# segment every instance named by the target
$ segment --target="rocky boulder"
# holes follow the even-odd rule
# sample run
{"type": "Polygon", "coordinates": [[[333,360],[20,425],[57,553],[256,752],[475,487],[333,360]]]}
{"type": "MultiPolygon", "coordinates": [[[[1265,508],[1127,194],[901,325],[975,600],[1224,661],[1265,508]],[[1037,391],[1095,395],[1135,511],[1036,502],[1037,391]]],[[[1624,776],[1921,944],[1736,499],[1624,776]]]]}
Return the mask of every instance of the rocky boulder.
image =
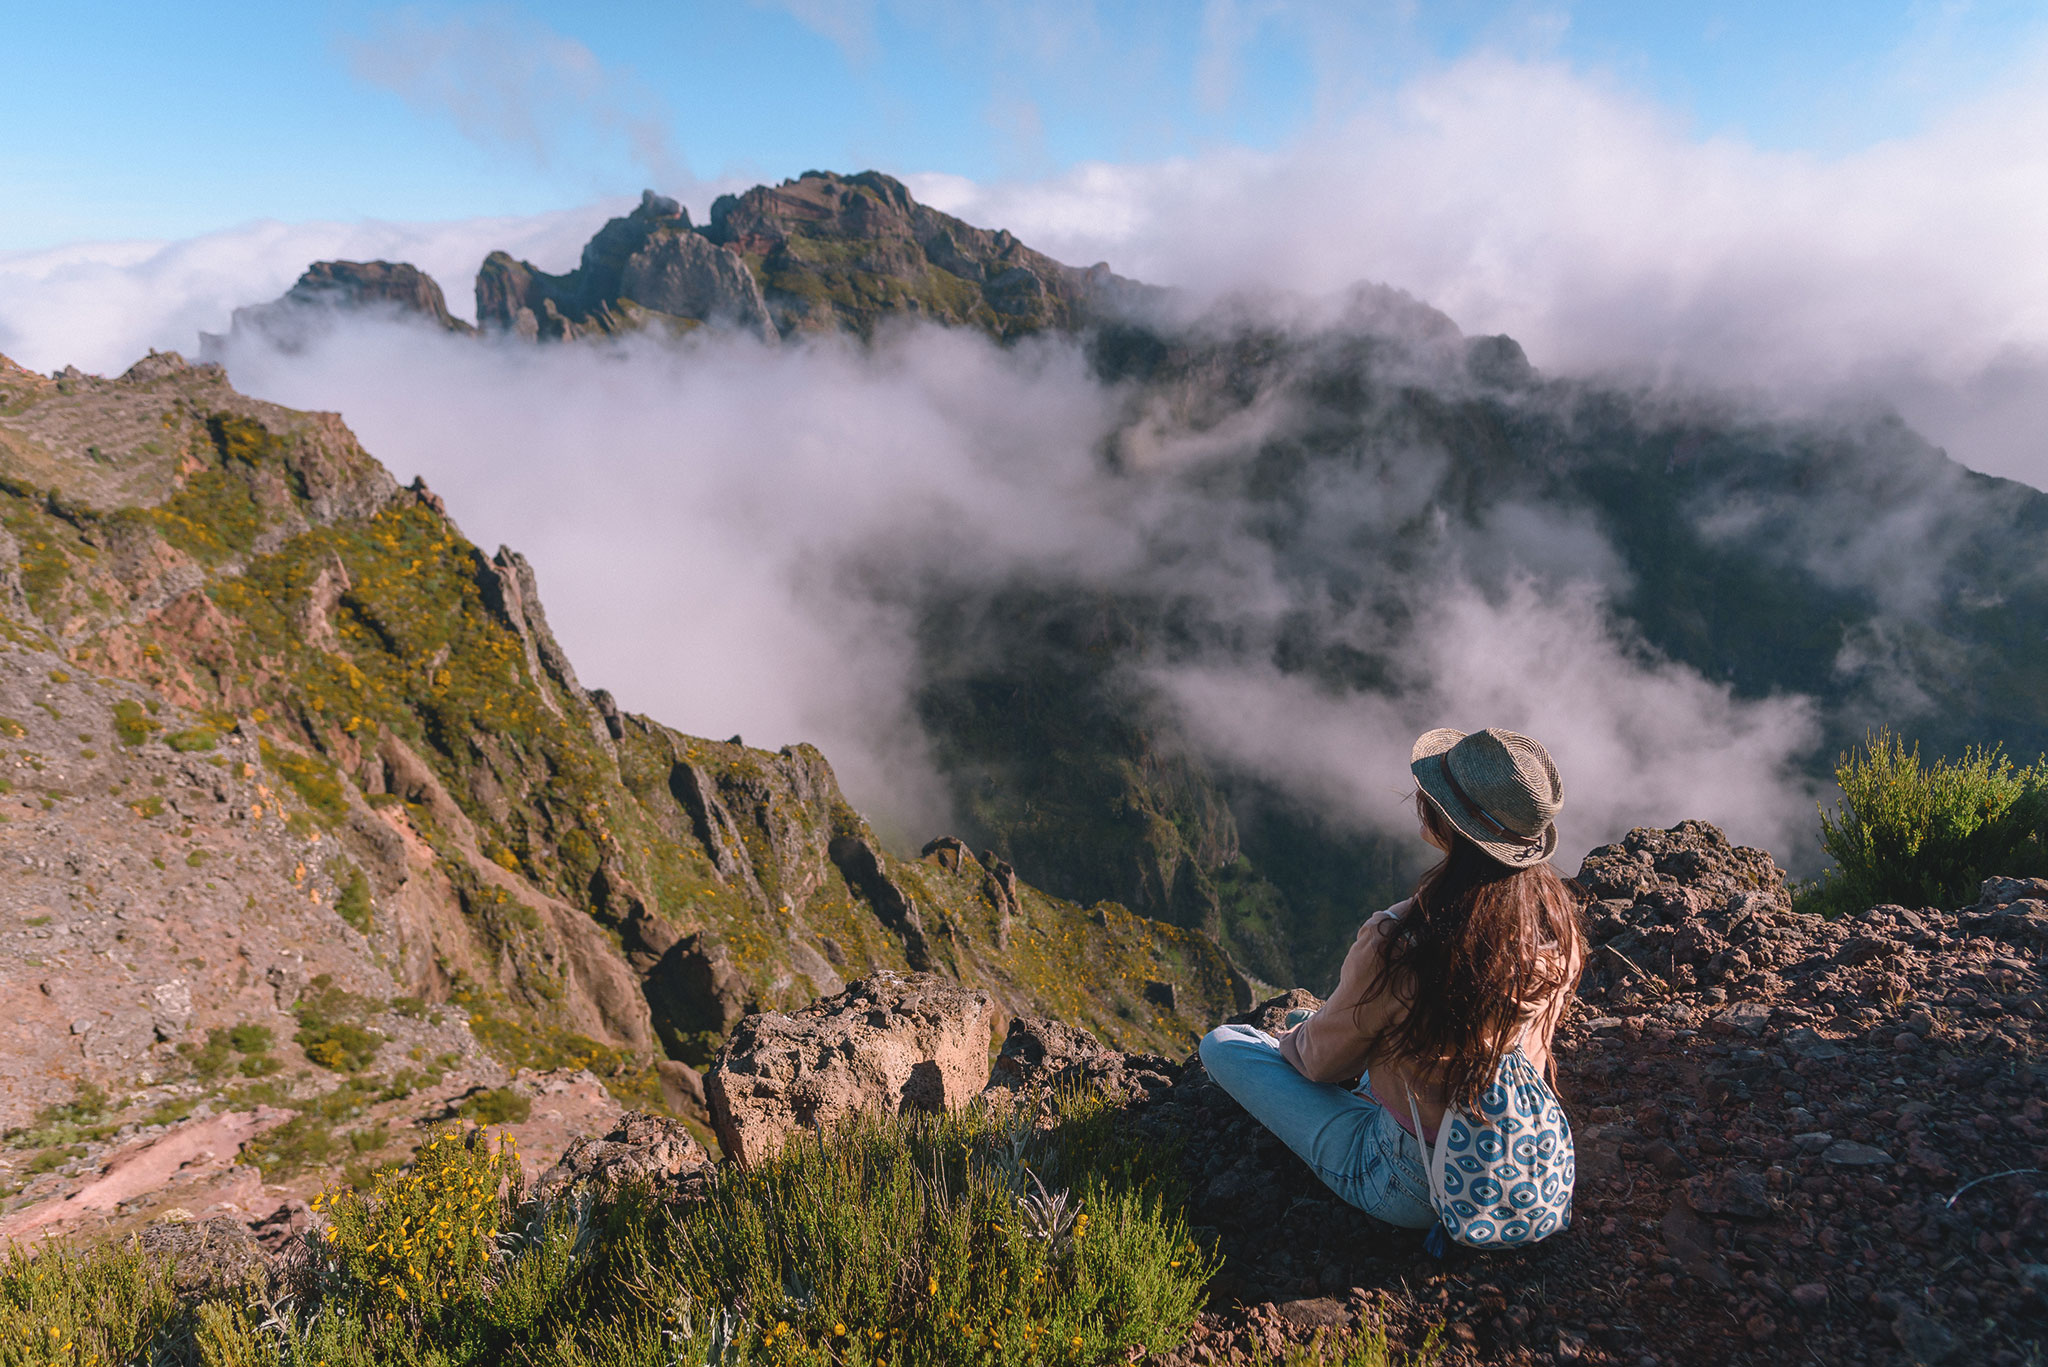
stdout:
{"type": "Polygon", "coordinates": [[[242,1221],[225,1215],[197,1221],[169,1221],[148,1225],[135,1236],[137,1250],[147,1258],[168,1257],[172,1263],[172,1277],[179,1294],[186,1296],[228,1296],[264,1280],[267,1268],[260,1243],[242,1221]]]}
{"type": "Polygon", "coordinates": [[[681,1122],[667,1117],[640,1112],[627,1112],[601,1137],[584,1136],[574,1141],[534,1185],[534,1196],[547,1200],[578,1187],[600,1188],[640,1184],[680,1188],[708,1170],[711,1156],[681,1122]]]}
{"type": "Polygon", "coordinates": [[[1693,913],[1712,911],[1727,914],[1739,898],[1760,895],[1773,910],[1790,908],[1785,873],[1766,851],[1732,845],[1723,832],[1705,821],[1689,820],[1668,829],[1635,828],[1620,842],[1592,849],[1583,862],[1576,880],[1597,899],[1635,901],[1660,895],[1671,905],[1693,913]]]}
{"type": "Polygon", "coordinates": [[[988,1047],[997,1010],[987,993],[965,989],[936,975],[881,970],[794,1013],[770,1012],[749,1016],[740,1023],[703,1080],[714,1124],[723,1152],[743,1164],[755,1164],[775,1152],[792,1132],[828,1126],[857,1113],[939,1112],[957,1107],[981,1091],[989,1077],[988,1047]]]}
{"type": "Polygon", "coordinates": [[[1594,899],[1585,910],[1586,927],[1594,952],[1588,960],[1579,995],[1620,1007],[1646,996],[1665,997],[1675,988],[1708,987],[1715,1002],[1771,989],[1771,979],[1762,976],[1787,959],[1814,929],[1813,919],[1793,914],[1784,872],[1765,851],[1732,845],[1718,828],[1702,821],[1687,821],[1668,829],[1636,828],[1620,842],[1595,849],[1585,859],[1576,880],[1594,899]]]}
{"type": "Polygon", "coordinates": [[[1041,1092],[1070,1087],[1093,1091],[1119,1101],[1170,1087],[1178,1070],[1171,1060],[1159,1055],[1121,1053],[1104,1047],[1092,1033],[1048,1018],[1025,1017],[1012,1020],[1003,1045],[991,1069],[990,1092],[1041,1092]]]}
{"type": "Polygon", "coordinates": [[[1286,1028],[1286,1017],[1296,1010],[1318,1011],[1324,1003],[1311,992],[1300,988],[1294,988],[1259,1002],[1248,1010],[1228,1018],[1226,1024],[1249,1025],[1273,1035],[1286,1028]]]}

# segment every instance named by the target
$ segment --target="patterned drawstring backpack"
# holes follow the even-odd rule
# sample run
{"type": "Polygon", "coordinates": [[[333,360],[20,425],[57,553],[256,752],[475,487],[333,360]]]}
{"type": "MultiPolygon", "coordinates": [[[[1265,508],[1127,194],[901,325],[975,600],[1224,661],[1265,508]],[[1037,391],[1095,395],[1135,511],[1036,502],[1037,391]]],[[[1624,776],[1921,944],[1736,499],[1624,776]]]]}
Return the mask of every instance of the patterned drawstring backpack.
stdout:
{"type": "Polygon", "coordinates": [[[1425,1244],[1437,1258],[1447,1252],[1446,1238],[1473,1248],[1500,1249],[1529,1245],[1570,1224],[1576,1161],[1569,1124],[1554,1092],[1517,1045],[1503,1058],[1493,1083],[1480,1098],[1479,1115],[1470,1115],[1457,1106],[1447,1107],[1433,1147],[1422,1139],[1423,1129],[1412,1090],[1407,1099],[1438,1219],[1425,1244]]]}

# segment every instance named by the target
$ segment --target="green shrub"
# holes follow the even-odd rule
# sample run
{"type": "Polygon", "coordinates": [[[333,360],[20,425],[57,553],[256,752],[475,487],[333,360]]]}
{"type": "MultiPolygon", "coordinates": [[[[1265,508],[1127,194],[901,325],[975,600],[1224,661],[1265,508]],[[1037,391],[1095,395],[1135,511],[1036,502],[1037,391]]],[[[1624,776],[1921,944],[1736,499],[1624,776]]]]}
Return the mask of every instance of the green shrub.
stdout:
{"type": "Polygon", "coordinates": [[[1215,1264],[1191,1240],[1162,1193],[1136,1174],[1172,1166],[1148,1161],[1097,1100],[1072,1102],[1051,1132],[1006,1109],[976,1107],[952,1116],[857,1120],[826,1139],[803,1139],[750,1171],[723,1170],[708,1200],[676,1221],[609,1225],[586,1276],[644,1290],[620,1298],[621,1321],[667,1316],[694,1354],[703,1355],[731,1307],[732,1332],[753,1360],[800,1363],[1104,1363],[1171,1349],[1185,1338],[1215,1264]]]}
{"type": "Polygon", "coordinates": [[[87,1149],[82,1145],[72,1145],[62,1147],[45,1149],[39,1152],[24,1166],[23,1171],[31,1175],[38,1175],[55,1170],[72,1159],[83,1156],[87,1149]]]}
{"type": "Polygon", "coordinates": [[[296,1004],[295,1015],[301,1028],[293,1036],[310,1061],[336,1072],[358,1072],[370,1065],[385,1037],[360,1023],[375,1005],[361,996],[333,987],[331,976],[323,974],[312,980],[309,993],[296,1004]]]}
{"type": "Polygon", "coordinates": [[[274,1036],[269,1027],[261,1024],[244,1022],[226,1031],[228,1043],[235,1051],[243,1055],[267,1053],[274,1045],[274,1036]]]}
{"type": "Polygon", "coordinates": [[[277,1072],[282,1064],[269,1052],[274,1045],[274,1036],[266,1025],[243,1023],[230,1028],[216,1027],[209,1029],[205,1045],[181,1044],[179,1050],[202,1080],[212,1081],[231,1069],[246,1078],[258,1078],[277,1072]]]}
{"type": "Polygon", "coordinates": [[[369,881],[360,868],[350,868],[334,907],[344,921],[366,936],[371,930],[373,906],[369,881]]]}
{"type": "Polygon", "coordinates": [[[0,1361],[7,1364],[56,1363],[72,1364],[145,1362],[155,1360],[148,1347],[166,1337],[182,1315],[168,1259],[152,1258],[118,1245],[103,1245],[86,1252],[58,1246],[40,1248],[32,1255],[18,1244],[8,1249],[0,1268],[0,1361]]]}
{"type": "Polygon", "coordinates": [[[9,1144],[25,1147],[64,1146],[105,1138],[120,1127],[107,1117],[113,1103],[106,1092],[90,1081],[77,1084],[71,1101],[47,1106],[40,1110],[31,1124],[8,1131],[6,1136],[9,1144]]]}
{"type": "Polygon", "coordinates": [[[458,1108],[458,1115],[485,1125],[501,1125],[522,1123],[530,1117],[532,1106],[531,1100],[527,1095],[507,1087],[484,1090],[464,1099],[458,1108]]]}
{"type": "Polygon", "coordinates": [[[323,760],[274,747],[266,740],[259,742],[263,762],[277,772],[321,819],[330,824],[346,819],[348,807],[341,783],[333,766],[323,760]]]}
{"type": "Polygon", "coordinates": [[[380,1174],[367,1191],[348,1190],[315,1198],[314,1209],[327,1208],[323,1248],[334,1269],[323,1292],[334,1307],[371,1317],[397,1313],[409,1328],[432,1327],[482,1293],[482,1275],[507,1214],[506,1193],[519,1182],[518,1158],[506,1141],[492,1147],[482,1132],[439,1134],[421,1148],[409,1170],[380,1174]]]}
{"type": "Polygon", "coordinates": [[[2048,873],[2048,761],[2017,769],[1998,747],[1968,749],[1958,762],[1942,758],[1923,764],[1917,745],[1909,749],[1886,729],[1868,736],[1861,748],[1841,755],[1834,773],[1843,795],[1834,815],[1821,811],[1821,845],[1836,865],[1802,895],[1803,905],[1832,915],[1884,903],[1951,908],[1973,901],[1983,878],[1999,874],[2024,875],[2048,873]]]}
{"type": "Polygon", "coordinates": [[[152,734],[161,729],[161,725],[146,714],[141,704],[132,699],[123,699],[116,702],[113,708],[113,723],[117,738],[122,744],[132,747],[141,745],[152,734]]]}
{"type": "Polygon", "coordinates": [[[300,1114],[249,1142],[243,1150],[243,1159],[261,1170],[266,1180],[276,1180],[282,1175],[328,1165],[343,1147],[329,1119],[314,1110],[300,1114]]]}
{"type": "Polygon", "coordinates": [[[215,749],[219,738],[211,727],[200,726],[168,734],[164,743],[172,749],[181,753],[203,752],[215,749]]]}

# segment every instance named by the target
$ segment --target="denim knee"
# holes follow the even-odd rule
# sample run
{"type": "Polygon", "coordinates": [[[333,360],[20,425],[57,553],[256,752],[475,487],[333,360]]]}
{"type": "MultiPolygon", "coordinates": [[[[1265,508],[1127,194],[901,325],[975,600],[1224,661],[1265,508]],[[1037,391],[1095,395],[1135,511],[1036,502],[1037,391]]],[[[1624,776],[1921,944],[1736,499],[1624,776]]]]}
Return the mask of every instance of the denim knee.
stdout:
{"type": "Polygon", "coordinates": [[[1213,1079],[1220,1081],[1219,1072],[1230,1072],[1230,1056],[1235,1055],[1242,1057],[1248,1048],[1277,1055],[1277,1049],[1271,1038],[1254,1027],[1227,1023],[1209,1032],[1199,1041],[1198,1054],[1205,1069],[1213,1079]]]}

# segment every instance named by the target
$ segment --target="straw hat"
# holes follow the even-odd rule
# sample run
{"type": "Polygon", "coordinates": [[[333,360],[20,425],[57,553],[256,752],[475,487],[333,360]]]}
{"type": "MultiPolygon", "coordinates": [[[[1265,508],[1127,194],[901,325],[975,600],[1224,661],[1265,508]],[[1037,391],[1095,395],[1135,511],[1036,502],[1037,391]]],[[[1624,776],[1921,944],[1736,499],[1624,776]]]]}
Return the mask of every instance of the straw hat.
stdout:
{"type": "Polygon", "coordinates": [[[1512,867],[1529,867],[1548,861],[1557,849],[1558,833],[1554,819],[1562,806],[1562,785],[1555,765],[1543,745],[1519,733],[1493,728],[1468,734],[1449,727],[1428,731],[1416,741],[1411,754],[1411,770],[1425,794],[1452,825],[1495,860],[1512,867]]]}

